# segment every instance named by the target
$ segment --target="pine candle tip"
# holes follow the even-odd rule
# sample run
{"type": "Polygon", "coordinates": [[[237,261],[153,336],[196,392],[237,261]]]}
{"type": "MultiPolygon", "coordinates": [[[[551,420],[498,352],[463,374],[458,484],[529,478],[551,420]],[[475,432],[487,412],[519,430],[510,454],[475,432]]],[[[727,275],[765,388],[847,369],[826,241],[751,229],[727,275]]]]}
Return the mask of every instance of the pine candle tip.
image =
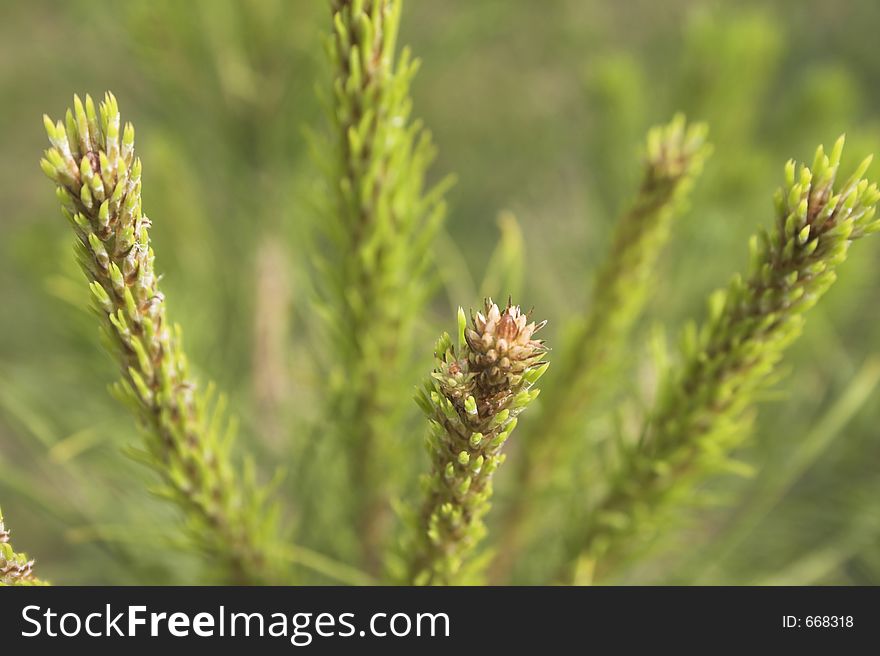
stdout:
{"type": "Polygon", "coordinates": [[[473,327],[465,330],[465,339],[470,350],[468,359],[471,371],[475,374],[479,386],[486,392],[498,391],[518,385],[524,372],[540,364],[541,357],[547,350],[542,340],[533,339],[534,334],[544,327],[546,322],[529,322],[528,314],[522,312],[520,307],[509,302],[505,309],[501,308],[489,297],[485,302],[484,312],[477,312],[472,316],[473,327]]]}
{"type": "Polygon", "coordinates": [[[649,131],[646,142],[645,157],[649,177],[656,180],[675,181],[699,171],[711,151],[711,146],[707,143],[708,127],[705,123],[688,124],[683,114],[677,114],[668,124],[656,126],[649,131]]]}
{"type": "Polygon", "coordinates": [[[459,579],[463,560],[486,532],[482,520],[490,505],[492,473],[504,462],[503,446],[516,426],[518,414],[537,397],[538,390],[532,387],[548,367],[542,359],[548,348],[534,335],[547,323],[530,321],[529,314],[510,301],[503,309],[488,297],[482,311],[472,312],[469,326],[463,311],[459,310],[458,317],[461,342],[456,349],[447,333],[442,335],[435,348],[436,367],[417,400],[429,419],[430,431],[428,447],[432,460],[432,471],[426,480],[427,495],[421,514],[419,545],[410,564],[410,581],[416,583],[448,583],[459,579]]]}

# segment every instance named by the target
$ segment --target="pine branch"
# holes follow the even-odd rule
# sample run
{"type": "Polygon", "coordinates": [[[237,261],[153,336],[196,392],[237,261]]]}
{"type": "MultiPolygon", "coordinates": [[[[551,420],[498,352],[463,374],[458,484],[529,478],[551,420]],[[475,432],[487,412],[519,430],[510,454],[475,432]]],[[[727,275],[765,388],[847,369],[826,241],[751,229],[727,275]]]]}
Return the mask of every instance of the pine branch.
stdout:
{"type": "Polygon", "coordinates": [[[538,419],[531,422],[522,439],[523,447],[517,465],[511,500],[504,514],[498,555],[492,567],[492,580],[506,581],[523,545],[523,531],[533,518],[536,510],[533,500],[566,457],[582,434],[581,428],[593,408],[601,406],[621,350],[645,304],[658,258],[668,240],[672,221],[681,208],[710,151],[705,142],[706,128],[703,124],[687,126],[683,116],[678,115],[667,125],[655,127],[648,133],[642,182],[633,205],[617,222],[610,251],[601,268],[593,286],[592,304],[586,316],[577,327],[562,357],[558,358],[560,368],[548,381],[538,419]]]}
{"type": "Polygon", "coordinates": [[[2,510],[0,510],[0,587],[7,586],[37,586],[49,584],[34,576],[34,560],[30,559],[25,553],[16,553],[10,542],[10,532],[4,525],[2,510]]]}
{"type": "MultiPolygon", "coordinates": [[[[871,160],[867,158],[843,185],[834,189],[843,143],[841,136],[828,156],[820,146],[811,169],[790,161],[785,168],[785,184],[775,197],[777,216],[775,228],[752,238],[749,276],[736,276],[725,290],[716,291],[709,299],[709,315],[700,328],[691,323],[683,334],[681,364],[665,373],[653,410],[637,443],[623,448],[620,465],[603,500],[592,511],[572,546],[571,555],[581,554],[582,571],[590,572],[598,561],[606,571],[627,551],[629,540],[656,529],[667,510],[688,498],[695,481],[710,473],[741,469],[729,456],[748,436],[748,412],[754,405],[757,393],[771,381],[785,350],[801,333],[805,312],[817,302],[837,278],[836,268],[845,260],[851,242],[880,229],[874,207],[880,197],[877,187],[862,178],[871,160]]],[[[576,563],[570,562],[568,576],[576,563]]]]}
{"type": "Polygon", "coordinates": [[[416,584],[450,584],[458,581],[463,562],[486,532],[482,519],[489,509],[492,492],[491,477],[504,458],[502,447],[516,426],[518,414],[538,395],[539,389],[531,389],[549,365],[541,360],[548,349],[532,336],[545,324],[530,323],[519,307],[509,305],[503,311],[488,298],[484,314],[478,313],[472,318],[473,328],[467,328],[463,311],[459,309],[459,342],[456,350],[448,334],[441,336],[435,349],[436,369],[416,399],[430,421],[428,448],[432,463],[432,471],[425,481],[426,497],[419,520],[418,535],[409,568],[409,581],[416,584]]]}
{"type": "MultiPolygon", "coordinates": [[[[380,556],[385,537],[389,506],[388,497],[398,472],[407,471],[398,440],[403,433],[399,399],[406,393],[411,377],[413,325],[425,303],[428,287],[425,281],[430,243],[445,213],[441,197],[445,184],[426,191],[424,175],[434,156],[433,144],[419,122],[411,120],[410,82],[418,67],[406,49],[397,57],[395,50],[401,6],[400,0],[332,0],[333,30],[327,44],[334,75],[329,112],[332,125],[331,143],[315,154],[333,153],[333,161],[324,162],[331,198],[322,221],[323,245],[318,277],[339,373],[331,382],[326,422],[338,430],[341,452],[348,454],[356,507],[354,511],[366,568],[375,575],[381,567],[380,556]]],[[[325,427],[320,439],[328,439],[325,427]]]]}
{"type": "Polygon", "coordinates": [[[58,184],[57,193],[64,214],[76,233],[76,257],[90,284],[94,308],[101,320],[104,342],[121,367],[122,378],[114,388],[115,395],[130,408],[144,430],[143,450],[131,454],[155,470],[163,480],[158,492],[183,509],[194,544],[216,563],[227,581],[237,583],[277,582],[271,549],[276,533],[277,510],[267,503],[268,490],[257,486],[251,462],[241,474],[233,467],[231,453],[234,424],[225,420],[223,398],[212,404],[213,388],[201,393],[189,373],[179,326],[172,325],[166,317],[165,298],[159,287],[149,235],[150,221],[141,208],[141,163],[134,153],[134,128],[129,122],[122,129],[116,99],[109,92],[97,111],[91,98],[74,97],[74,111],[68,110],[64,124],[43,117],[51,145],[40,164],[48,177],[58,184]]]}

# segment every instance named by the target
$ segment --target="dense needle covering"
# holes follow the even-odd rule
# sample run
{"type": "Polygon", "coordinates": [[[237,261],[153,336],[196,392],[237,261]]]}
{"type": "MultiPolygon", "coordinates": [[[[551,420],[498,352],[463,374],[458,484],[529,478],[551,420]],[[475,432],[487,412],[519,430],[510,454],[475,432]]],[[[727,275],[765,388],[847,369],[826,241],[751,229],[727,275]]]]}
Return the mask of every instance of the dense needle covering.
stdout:
{"type": "Polygon", "coordinates": [[[77,95],[63,122],[43,117],[51,145],[40,164],[45,173],[55,184],[62,211],[74,231],[76,258],[89,283],[95,312],[100,318],[104,343],[120,365],[122,378],[114,387],[115,395],[130,408],[143,429],[143,448],[131,449],[131,455],[153,468],[163,480],[156,492],[180,506],[186,515],[188,531],[196,546],[215,562],[220,578],[235,583],[263,583],[275,580],[271,573],[278,563],[270,551],[275,537],[276,512],[267,502],[268,490],[257,485],[252,465],[239,473],[230,459],[235,426],[224,417],[225,400],[217,399],[213,386],[201,391],[191,374],[182,347],[182,329],[168,320],[164,295],[160,289],[149,232],[151,221],[143,212],[141,200],[141,162],[134,152],[134,127],[129,123],[122,126],[116,98],[108,93],[97,108],[90,95],[83,102],[77,95]]]}
{"type": "Polygon", "coordinates": [[[581,571],[588,581],[598,558],[622,558],[633,533],[649,533],[663,516],[661,511],[688,498],[695,480],[712,472],[742,469],[730,454],[748,435],[747,422],[758,391],[769,383],[786,348],[801,334],[806,311],[817,303],[837,278],[837,267],[846,259],[850,244],[880,229],[875,213],[880,194],[876,185],[862,178],[872,158],[866,158],[842,184],[836,182],[844,141],[842,136],[828,155],[820,145],[811,167],[790,161],[785,165],[784,184],[775,194],[776,225],[751,238],[748,274],[735,276],[726,289],[718,290],[709,297],[708,316],[700,326],[690,323],[682,334],[680,363],[665,372],[653,410],[634,444],[622,443],[619,469],[613,474],[606,497],[590,513],[572,545],[580,554],[581,571]]]}
{"type": "Polygon", "coordinates": [[[487,298],[484,311],[473,314],[471,326],[467,325],[463,310],[459,309],[459,336],[457,348],[445,332],[435,347],[436,368],[416,399],[428,418],[430,426],[428,445],[432,468],[424,483],[426,497],[419,518],[418,538],[411,554],[409,581],[416,584],[448,584],[457,582],[463,560],[485,534],[483,517],[489,510],[492,491],[491,477],[506,458],[501,449],[517,425],[518,415],[538,396],[539,390],[532,387],[549,367],[542,359],[548,349],[533,336],[547,322],[535,323],[517,306],[509,304],[503,309],[487,298]]]}

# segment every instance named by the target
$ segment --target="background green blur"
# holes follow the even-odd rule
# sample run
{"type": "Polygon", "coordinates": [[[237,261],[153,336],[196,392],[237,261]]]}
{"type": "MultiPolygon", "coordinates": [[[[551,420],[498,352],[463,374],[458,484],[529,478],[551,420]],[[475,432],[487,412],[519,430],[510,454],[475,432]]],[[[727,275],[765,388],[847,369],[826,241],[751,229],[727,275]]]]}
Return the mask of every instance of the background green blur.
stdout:
{"type": "MultiPolygon", "coordinates": [[[[242,424],[242,442],[266,469],[286,463],[287,521],[301,544],[321,549],[333,541],[297,523],[296,499],[313,494],[334,505],[343,494],[297,459],[316,416],[316,390],[323,373],[313,336],[306,262],[316,174],[309,157],[303,128],[324,126],[316,91],[328,78],[322,45],[330,11],[312,0],[77,2],[4,2],[0,27],[0,474],[0,499],[17,548],[37,556],[40,575],[58,583],[182,583],[197,581],[197,563],[174,548],[179,520],[174,510],[145,493],[151,475],[120,453],[137,435],[132,421],[106,391],[116,369],[99,346],[96,323],[86,310],[88,292],[72,258],[72,237],[37,161],[46,142],[40,115],[62,116],[74,93],[115,91],[125,119],[133,121],[144,166],[144,200],[171,313],[185,328],[187,350],[202,379],[213,378],[227,391],[242,424]]],[[[679,111],[708,123],[715,151],[662,261],[626,374],[634,412],[651,385],[645,350],[661,324],[672,343],[684,319],[702,315],[705,296],[745,266],[748,235],[774,219],[771,198],[787,158],[811,159],[814,147],[847,132],[847,166],[880,147],[880,58],[877,54],[880,2],[795,0],[777,2],[408,0],[400,38],[424,61],[413,88],[415,111],[432,131],[440,151],[432,175],[456,174],[446,232],[435,246],[443,281],[423,325],[426,357],[439,330],[452,328],[453,306],[477,304],[490,255],[499,239],[499,212],[509,209],[519,221],[527,256],[523,280],[509,285],[519,301],[550,320],[546,336],[551,344],[563,320],[588,305],[590,274],[602,257],[615,216],[633,194],[639,178],[639,147],[646,129],[679,111]]],[[[709,481],[700,507],[623,580],[650,583],[880,584],[880,388],[880,239],[855,247],[837,285],[808,318],[806,333],[786,359],[787,375],[760,410],[757,435],[740,457],[755,466],[755,476],[709,481]]],[[[542,566],[524,563],[517,580],[533,583],[542,566]]],[[[496,503],[503,504],[509,481],[501,469],[496,503]]],[[[506,219],[506,238],[516,242],[516,227],[506,219]]],[[[412,439],[423,440],[417,418],[412,439]]]]}

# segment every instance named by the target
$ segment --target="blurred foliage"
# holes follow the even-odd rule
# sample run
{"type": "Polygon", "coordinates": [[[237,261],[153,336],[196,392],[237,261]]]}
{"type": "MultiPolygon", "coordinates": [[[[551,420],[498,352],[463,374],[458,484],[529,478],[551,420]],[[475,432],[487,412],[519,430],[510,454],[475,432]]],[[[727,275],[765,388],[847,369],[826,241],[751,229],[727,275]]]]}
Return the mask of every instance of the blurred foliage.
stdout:
{"type": "MultiPolygon", "coordinates": [[[[137,439],[128,415],[102,391],[115,375],[101,348],[70,248],[71,239],[36,163],[45,142],[40,116],[61,113],[75,90],[114,91],[137,128],[145,166],[144,195],[171,313],[186,329],[191,361],[228,391],[242,422],[242,437],[268,475],[279,462],[291,465],[284,491],[299,544],[324,550],[335,541],[302,522],[296,499],[320,497],[327,506],[348,503],[345,475],[309,476],[308,441],[324,372],[305,265],[314,210],[308,201],[317,177],[301,128],[322,125],[314,86],[329,78],[320,41],[328,26],[324,3],[258,0],[97,2],[37,0],[6,6],[0,28],[0,85],[7,100],[0,111],[0,194],[4,237],[0,242],[0,493],[18,548],[38,557],[40,577],[69,584],[194,582],[199,571],[188,558],[166,559],[156,547],[176,538],[155,528],[176,520],[173,510],[143,493],[151,475],[119,453],[137,439]]],[[[596,441],[639,414],[654,392],[650,353],[661,323],[672,336],[687,317],[702,316],[704,296],[747,263],[746,237],[773,219],[772,192],[780,183],[780,165],[790,157],[808,159],[816,145],[848,132],[844,169],[880,148],[880,65],[873,48],[880,7],[874,0],[745,2],[561,0],[555,3],[407,2],[400,36],[424,62],[413,84],[414,111],[431,129],[440,151],[431,175],[456,174],[446,231],[435,243],[444,283],[417,333],[427,368],[433,337],[455,304],[475,304],[482,289],[514,283],[549,323],[545,337],[552,345],[574,306],[587,304],[591,277],[608,244],[611,226],[638,183],[637,149],[648,126],[668,120],[677,110],[709,124],[715,149],[687,212],[677,223],[621,380],[632,399],[592,429],[596,441]],[[498,240],[526,252],[528,270],[487,274],[488,254],[498,240]]],[[[877,509],[877,360],[879,271],[876,242],[855,250],[785,362],[790,373],[758,415],[756,436],[737,456],[757,467],[754,479],[714,478],[703,490],[712,503],[675,528],[620,580],[650,583],[880,583],[880,514],[877,509]]],[[[535,530],[553,536],[588,493],[590,471],[573,458],[571,472],[540,501],[547,510],[535,530]]],[[[560,556],[558,540],[539,540],[514,571],[518,583],[544,582],[560,556]]],[[[496,476],[496,507],[509,498],[513,466],[496,476]]],[[[500,251],[494,262],[516,261],[500,251]]]]}

